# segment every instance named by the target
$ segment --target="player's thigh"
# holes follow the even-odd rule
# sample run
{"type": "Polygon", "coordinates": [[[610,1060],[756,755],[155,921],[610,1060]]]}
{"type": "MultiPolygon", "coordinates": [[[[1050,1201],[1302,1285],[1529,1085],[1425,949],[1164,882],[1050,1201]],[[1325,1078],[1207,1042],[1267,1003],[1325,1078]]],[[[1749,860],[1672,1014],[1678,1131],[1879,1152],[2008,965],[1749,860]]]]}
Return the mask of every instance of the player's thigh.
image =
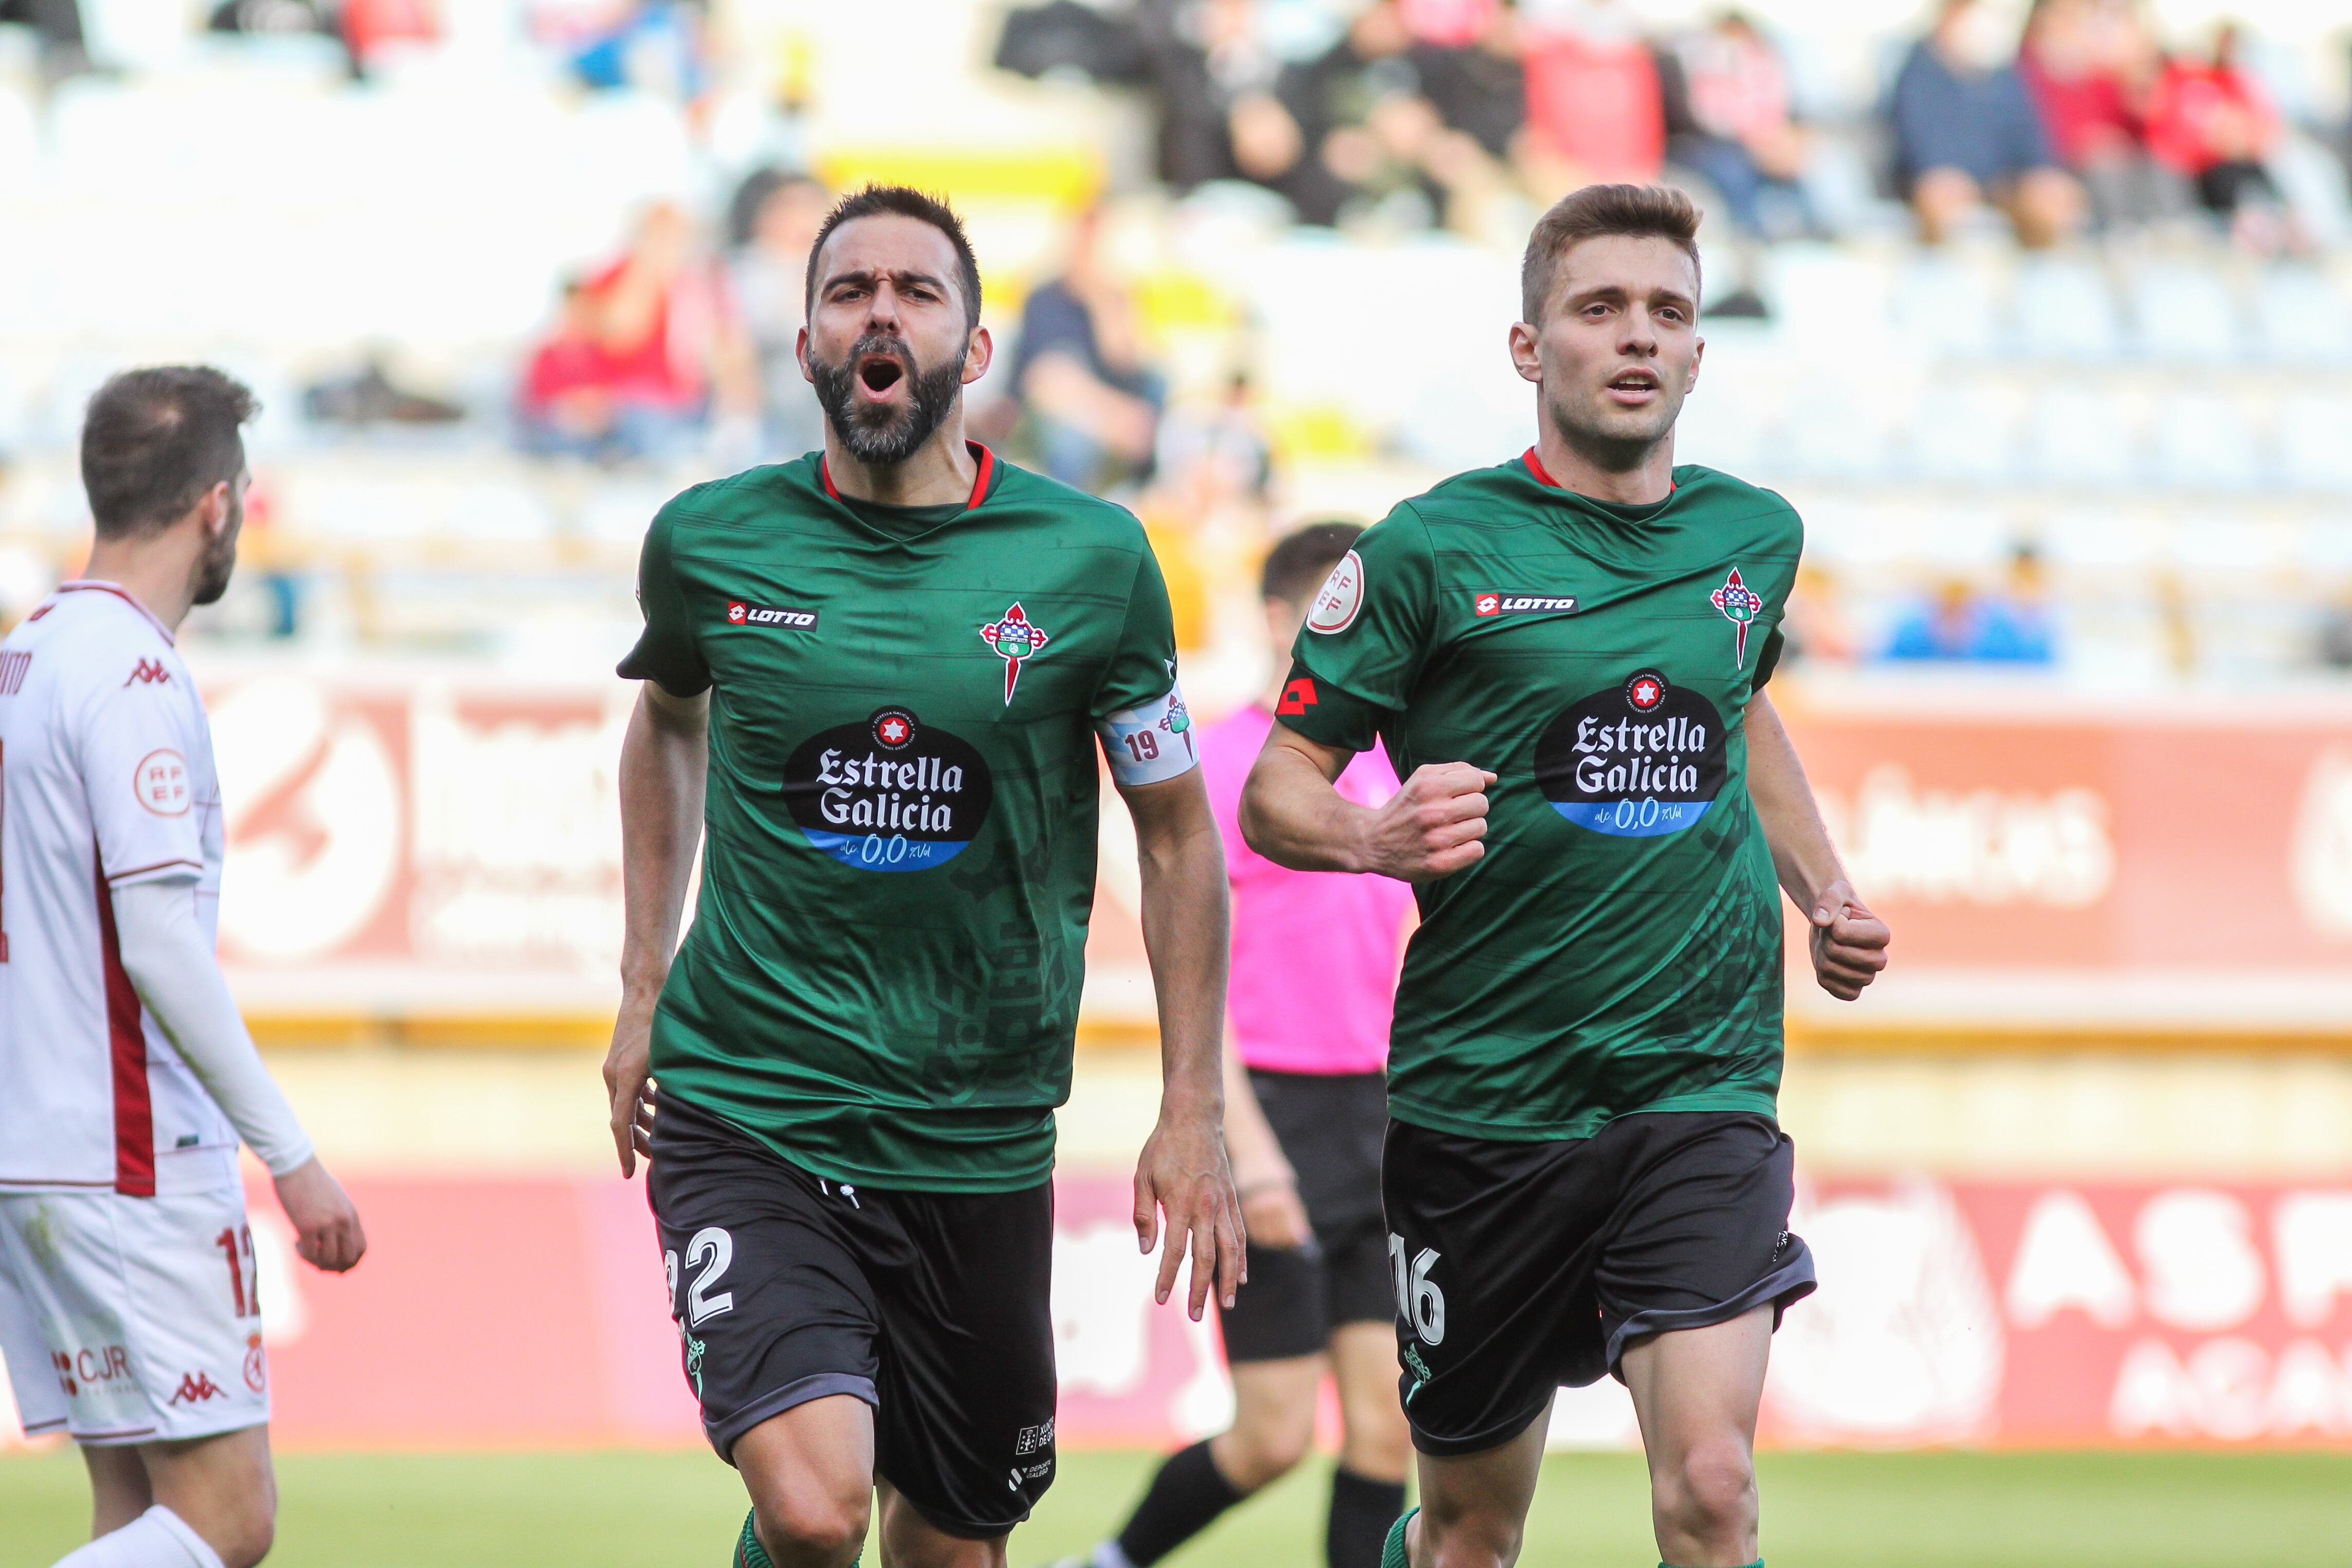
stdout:
{"type": "Polygon", "coordinates": [[[1594,1278],[1609,1364],[1616,1369],[1627,1349],[1647,1337],[1723,1323],[1767,1305],[1777,1313],[1815,1289],[1811,1251],[1787,1228],[1793,1198],[1793,1145],[1770,1119],[1760,1114],[1685,1113],[1626,1116],[1591,1141],[1619,1194],[1594,1278]]]}
{"type": "Polygon", "coordinates": [[[1590,1383],[1603,1371],[1591,1275],[1607,1212],[1605,1194],[1592,1188],[1577,1145],[1466,1139],[1396,1122],[1390,1129],[1382,1177],[1403,1404],[1415,1446],[1423,1455],[1465,1456],[1507,1445],[1539,1417],[1559,1385],[1590,1383]]]}
{"type": "Polygon", "coordinates": [[[865,1258],[814,1178],[750,1145],[743,1136],[679,1107],[670,1107],[658,1121],[649,1185],[686,1377],[699,1404],[707,1438],[728,1459],[747,1433],[798,1406],[840,1396],[875,1404],[877,1395],[879,1320],[865,1258]]]}
{"type": "Polygon", "coordinates": [[[877,1470],[935,1529],[956,1538],[984,1541],[1004,1534],[1024,1520],[1054,1479],[1056,1385],[1051,1311],[1053,1202],[1050,1182],[1016,1192],[987,1194],[861,1193],[896,1224],[902,1246],[872,1273],[882,1323],[876,1463],[877,1470]]]}
{"type": "Polygon", "coordinates": [[[1688,1454],[1728,1443],[1744,1451],[1752,1447],[1773,1332],[1770,1305],[1753,1308],[1743,1315],[1706,1327],[1658,1334],[1632,1346],[1624,1354],[1621,1368],[1634,1406],[1653,1471],[1677,1467],[1688,1454]]]}
{"type": "Polygon", "coordinates": [[[1430,1549],[1436,1541],[1460,1546],[1467,1557],[1489,1556],[1507,1563],[1516,1561],[1540,1472],[1551,1401],[1548,1397],[1537,1419],[1505,1443],[1477,1452],[1449,1456],[1421,1453],[1417,1459],[1421,1511],[1415,1557],[1423,1563],[1440,1555],[1430,1549]]]}
{"type": "Polygon", "coordinates": [[[875,1446],[873,1407],[863,1399],[837,1394],[801,1403],[754,1426],[736,1438],[730,1452],[758,1515],[767,1529],[801,1541],[864,1534],[874,1484],[875,1446]]]}

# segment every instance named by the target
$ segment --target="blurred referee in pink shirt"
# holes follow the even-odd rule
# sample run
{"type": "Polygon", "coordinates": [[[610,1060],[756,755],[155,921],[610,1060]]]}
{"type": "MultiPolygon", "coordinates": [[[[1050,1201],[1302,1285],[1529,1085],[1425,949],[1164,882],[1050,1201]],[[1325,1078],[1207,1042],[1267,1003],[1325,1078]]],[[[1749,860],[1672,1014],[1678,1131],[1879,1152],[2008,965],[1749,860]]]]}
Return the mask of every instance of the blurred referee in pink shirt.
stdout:
{"type": "MultiPolygon", "coordinates": [[[[1236,822],[1242,788],[1284,701],[1288,656],[1315,593],[1362,530],[1326,522],[1286,537],[1266,557],[1261,582],[1274,676],[1262,696],[1202,735],[1203,769],[1224,842],[1233,900],[1225,1133],[1248,1232],[1248,1281],[1221,1321],[1237,1401],[1231,1428],[1169,1457],[1118,1534],[1060,1568],[1150,1568],[1242,1500],[1290,1471],[1311,1448],[1323,1378],[1335,1374],[1345,1431],[1326,1532],[1329,1568],[1376,1568],[1389,1527],[1402,1511],[1410,1438],[1399,1403],[1393,1294],[1380,1189],[1387,1045],[1411,887],[1382,877],[1286,871],[1247,848],[1236,822]]],[[[1384,802],[1400,786],[1382,749],[1359,753],[1336,785],[1342,797],[1370,807],[1384,802]]]]}

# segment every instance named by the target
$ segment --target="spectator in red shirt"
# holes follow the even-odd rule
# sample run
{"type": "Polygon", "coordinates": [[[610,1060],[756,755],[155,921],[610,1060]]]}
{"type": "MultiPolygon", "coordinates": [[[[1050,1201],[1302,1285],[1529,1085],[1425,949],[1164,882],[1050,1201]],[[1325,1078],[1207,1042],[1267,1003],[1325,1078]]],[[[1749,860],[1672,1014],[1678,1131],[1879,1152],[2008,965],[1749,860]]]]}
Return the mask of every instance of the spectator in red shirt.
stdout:
{"type": "Polygon", "coordinates": [[[1810,138],[1794,119],[1789,75],[1779,53],[1746,14],[1727,9],[1705,28],[1678,37],[1660,59],[1665,89],[1669,156],[1712,185],[1741,235],[1753,237],[1815,226],[1800,181],[1810,150],[1810,138]]]}
{"type": "Polygon", "coordinates": [[[2201,205],[2229,224],[2234,239],[2262,255],[2304,244],[2264,162],[2278,141],[2279,119],[2261,87],[2239,62],[2241,34],[2233,24],[2217,27],[2209,57],[2176,57],[2167,61],[2156,81],[2149,106],[2149,142],[2156,158],[2190,181],[2201,205]]]}
{"type": "Polygon", "coordinates": [[[2034,0],[2019,57],[2018,70],[2041,114],[2059,162],[2084,183],[2096,220],[2104,228],[2145,223],[2179,211],[2186,204],[2179,181],[2148,155],[2144,111],[2161,59],[2133,0],[2034,0]]]}
{"type": "Polygon", "coordinates": [[[681,209],[665,203],[647,211],[626,253],[593,277],[569,287],[559,329],[533,356],[520,398],[524,444],[533,450],[587,455],[608,461],[675,455],[697,443],[713,413],[732,420],[756,419],[759,401],[755,366],[716,266],[698,253],[693,223],[681,209]]]}
{"type": "Polygon", "coordinates": [[[1523,28],[1528,116],[1521,163],[1531,188],[1546,200],[1590,183],[1655,181],[1663,166],[1666,136],[1662,89],[1656,63],[1634,19],[1613,0],[1586,0],[1527,19],[1523,28]]]}

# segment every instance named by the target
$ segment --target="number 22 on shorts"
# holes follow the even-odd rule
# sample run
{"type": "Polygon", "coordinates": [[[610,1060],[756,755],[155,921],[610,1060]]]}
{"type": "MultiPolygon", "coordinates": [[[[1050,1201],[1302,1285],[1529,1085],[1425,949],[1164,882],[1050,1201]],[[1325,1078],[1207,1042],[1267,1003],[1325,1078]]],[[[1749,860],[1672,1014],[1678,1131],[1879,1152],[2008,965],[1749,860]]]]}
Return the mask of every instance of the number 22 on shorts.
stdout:
{"type": "MultiPolygon", "coordinates": [[[[733,1242],[729,1233],[720,1227],[706,1227],[692,1236],[687,1249],[686,1267],[698,1270],[682,1309],[673,1311],[688,1328],[699,1328],[708,1319],[733,1310],[732,1291],[705,1294],[726,1273],[732,1261],[733,1242]]],[[[664,1261],[675,1310],[680,1269],[678,1253],[666,1250],[664,1261]]]]}
{"type": "Polygon", "coordinates": [[[1423,1343],[1433,1346],[1443,1342],[1445,1331],[1445,1303],[1442,1290],[1428,1276],[1442,1256],[1435,1249],[1423,1249],[1407,1262],[1405,1240],[1394,1232],[1389,1236],[1389,1250],[1395,1292],[1400,1313],[1423,1343]]]}

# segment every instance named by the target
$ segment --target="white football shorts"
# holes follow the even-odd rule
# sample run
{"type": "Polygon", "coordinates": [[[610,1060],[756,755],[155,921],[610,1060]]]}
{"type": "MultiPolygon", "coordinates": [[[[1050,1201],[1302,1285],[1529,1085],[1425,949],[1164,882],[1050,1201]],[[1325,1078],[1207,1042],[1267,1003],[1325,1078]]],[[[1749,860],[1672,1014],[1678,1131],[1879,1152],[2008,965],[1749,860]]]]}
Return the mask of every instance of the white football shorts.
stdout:
{"type": "Polygon", "coordinates": [[[110,1192],[0,1195],[0,1344],[24,1428],[32,1437],[64,1431],[81,1444],[121,1445],[202,1437],[266,1423],[271,1411],[252,1241],[241,1190],[135,1197],[110,1192]]]}

